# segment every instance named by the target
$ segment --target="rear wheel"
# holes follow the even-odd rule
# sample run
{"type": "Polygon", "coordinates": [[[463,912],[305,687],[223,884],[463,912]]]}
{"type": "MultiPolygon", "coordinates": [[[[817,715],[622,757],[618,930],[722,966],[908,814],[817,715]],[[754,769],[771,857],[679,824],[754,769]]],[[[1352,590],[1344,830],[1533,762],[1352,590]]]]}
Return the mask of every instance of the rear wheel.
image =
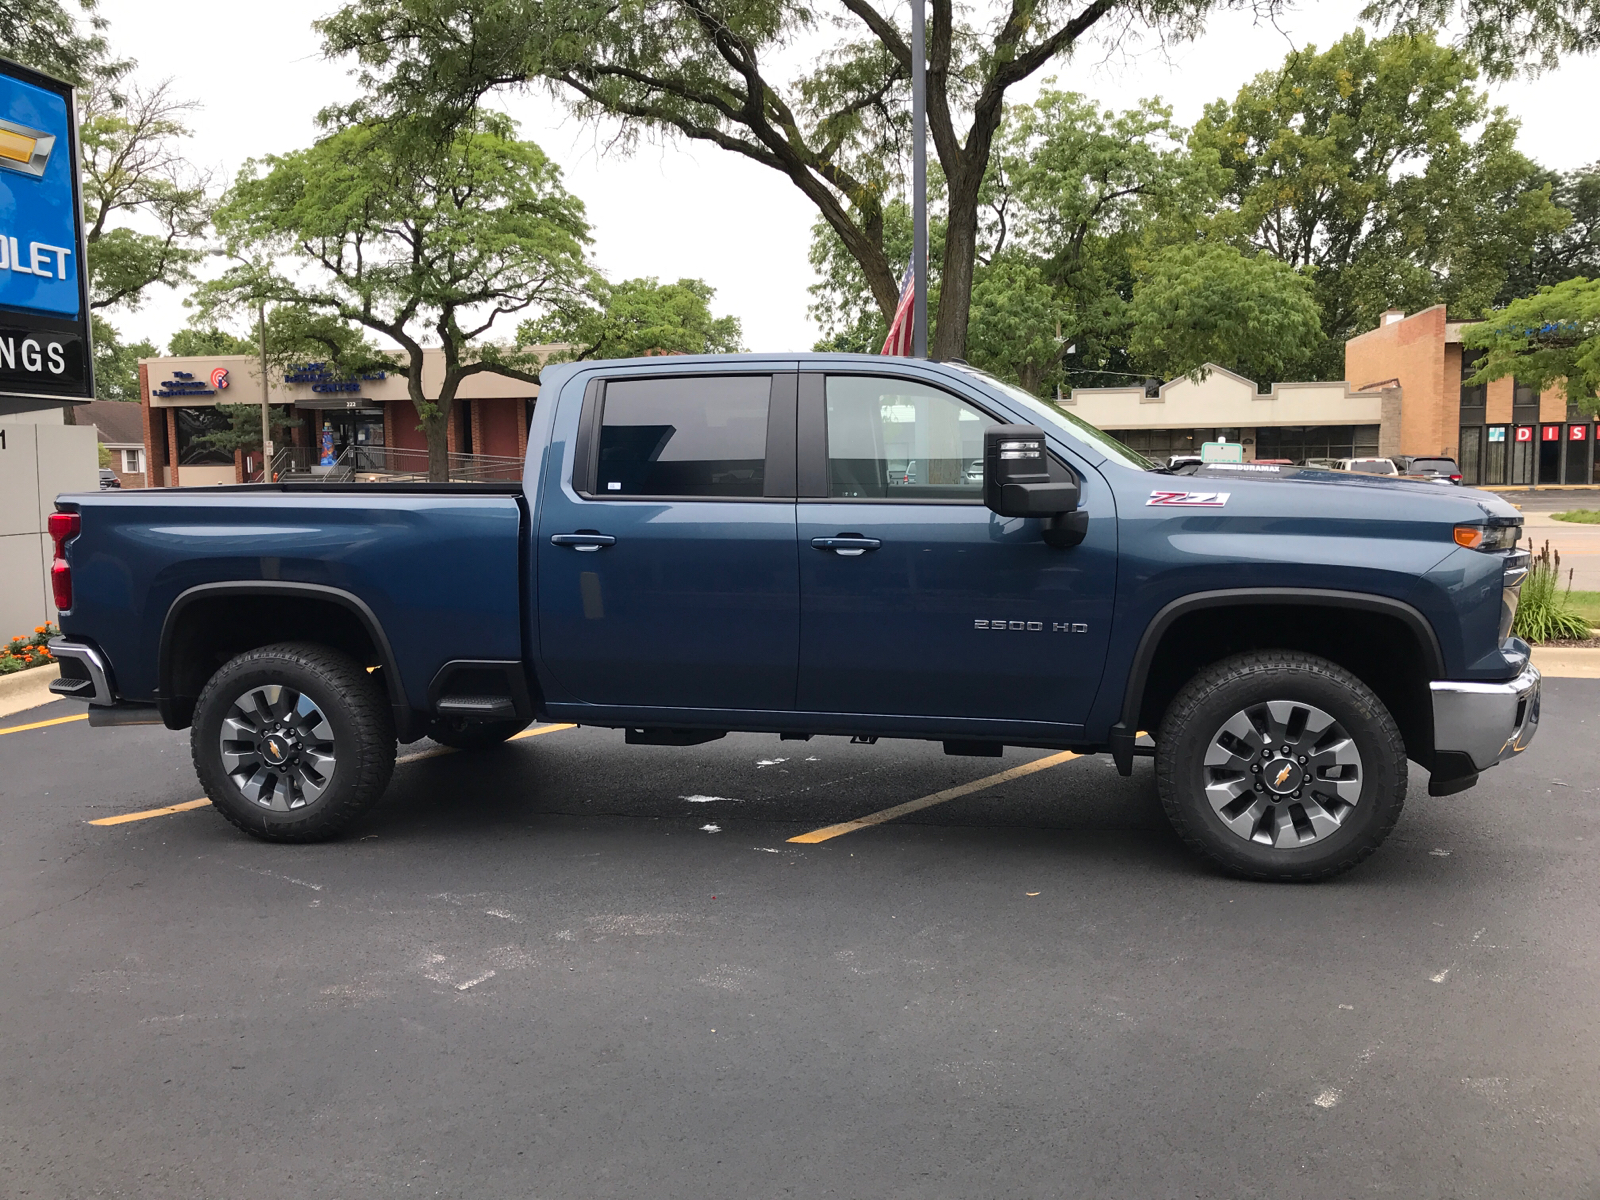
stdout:
{"type": "Polygon", "coordinates": [[[392,711],[382,689],[360,665],[344,654],[316,644],[286,643],[254,649],[229,661],[209,680],[198,699],[191,731],[191,752],[200,781],[220,814],[240,829],[265,840],[303,842],[329,839],[342,833],[380,798],[392,773],[396,750],[392,711]]]}
{"type": "Polygon", "coordinates": [[[1157,781],[1164,807],[1176,831],[1193,849],[1234,874],[1263,881],[1310,881],[1330,877],[1357,865],[1380,845],[1399,819],[1407,784],[1406,750],[1394,721],[1377,696],[1350,672],[1325,659],[1297,652],[1253,652],[1224,660],[1201,671],[1176,696],[1163,719],[1157,742],[1157,781]]]}
{"type": "Polygon", "coordinates": [[[442,717],[431,723],[427,734],[432,740],[459,750],[476,750],[502,743],[527,727],[528,722],[515,720],[489,721],[472,721],[457,717],[442,717]]]}

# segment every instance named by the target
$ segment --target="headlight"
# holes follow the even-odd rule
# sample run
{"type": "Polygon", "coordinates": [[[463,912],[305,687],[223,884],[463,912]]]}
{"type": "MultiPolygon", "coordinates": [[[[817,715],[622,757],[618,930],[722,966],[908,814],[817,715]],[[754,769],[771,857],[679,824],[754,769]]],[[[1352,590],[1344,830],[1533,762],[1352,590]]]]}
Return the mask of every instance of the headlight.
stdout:
{"type": "Polygon", "coordinates": [[[1458,525],[1454,527],[1454,539],[1457,545],[1467,548],[1487,552],[1514,550],[1522,531],[1521,522],[1513,523],[1482,523],[1458,525]]]}

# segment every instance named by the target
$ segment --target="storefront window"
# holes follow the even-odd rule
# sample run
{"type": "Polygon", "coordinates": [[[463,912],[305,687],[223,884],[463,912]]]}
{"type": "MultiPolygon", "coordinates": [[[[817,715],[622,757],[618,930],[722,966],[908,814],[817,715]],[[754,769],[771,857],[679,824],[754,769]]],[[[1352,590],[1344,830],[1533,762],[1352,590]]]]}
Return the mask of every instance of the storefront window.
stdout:
{"type": "Polygon", "coordinates": [[[1361,425],[1356,426],[1284,427],[1261,427],[1257,429],[1255,458],[1260,459],[1286,459],[1298,463],[1313,459],[1335,460],[1344,458],[1377,456],[1379,440],[1379,425],[1361,425]]]}
{"type": "Polygon", "coordinates": [[[195,465],[231,465],[234,461],[233,449],[227,443],[234,424],[228,411],[212,407],[197,407],[173,409],[177,436],[177,461],[180,466],[195,465]]]}
{"type": "Polygon", "coordinates": [[[1464,484],[1475,485],[1485,482],[1481,477],[1482,467],[1482,449],[1484,430],[1482,426],[1462,426],[1459,432],[1459,447],[1458,464],[1464,484]]]}
{"type": "Polygon", "coordinates": [[[1504,426],[1491,426],[1486,429],[1486,441],[1484,446],[1481,477],[1478,482],[1485,485],[1501,485],[1506,484],[1508,427],[1504,426]]]}
{"type": "Polygon", "coordinates": [[[1563,465],[1562,482],[1569,484],[1588,483],[1592,476],[1593,426],[1585,422],[1566,424],[1564,444],[1565,450],[1563,465]]]}

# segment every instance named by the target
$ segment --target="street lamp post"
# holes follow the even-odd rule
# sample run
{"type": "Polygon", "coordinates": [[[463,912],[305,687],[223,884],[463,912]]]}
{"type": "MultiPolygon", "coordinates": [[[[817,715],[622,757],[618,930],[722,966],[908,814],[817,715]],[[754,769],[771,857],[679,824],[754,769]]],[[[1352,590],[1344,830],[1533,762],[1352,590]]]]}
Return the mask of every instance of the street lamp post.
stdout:
{"type": "Polygon", "coordinates": [[[926,197],[926,161],[925,0],[912,0],[912,38],[911,57],[912,95],[913,219],[913,356],[924,358],[928,357],[928,306],[927,302],[928,256],[926,197]]]}
{"type": "Polygon", "coordinates": [[[270,388],[268,374],[264,310],[264,302],[258,302],[258,310],[260,361],[262,386],[262,400],[261,415],[263,448],[262,483],[271,483],[270,472],[273,453],[273,445],[270,433],[270,388]]]}

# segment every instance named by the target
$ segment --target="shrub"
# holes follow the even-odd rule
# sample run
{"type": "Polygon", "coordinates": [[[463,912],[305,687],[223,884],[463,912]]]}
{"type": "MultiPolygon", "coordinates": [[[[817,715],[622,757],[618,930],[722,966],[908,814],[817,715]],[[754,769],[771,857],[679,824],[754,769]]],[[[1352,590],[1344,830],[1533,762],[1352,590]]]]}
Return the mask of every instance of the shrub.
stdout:
{"type": "Polygon", "coordinates": [[[30,668],[49,665],[55,661],[46,644],[53,637],[59,636],[60,631],[48,623],[35,628],[31,635],[13,637],[0,651],[0,675],[10,674],[30,668]]]}
{"type": "Polygon", "coordinates": [[[1513,624],[1513,633],[1531,643],[1547,642],[1560,639],[1587,639],[1593,635],[1590,626],[1572,607],[1570,597],[1572,573],[1570,569],[1567,586],[1564,592],[1559,585],[1560,555],[1546,542],[1543,548],[1534,558],[1532,567],[1522,586],[1520,600],[1513,624]]]}
{"type": "Polygon", "coordinates": [[[1580,509],[1550,514],[1554,519],[1572,523],[1600,524],[1600,511],[1589,509],[1580,509]]]}

